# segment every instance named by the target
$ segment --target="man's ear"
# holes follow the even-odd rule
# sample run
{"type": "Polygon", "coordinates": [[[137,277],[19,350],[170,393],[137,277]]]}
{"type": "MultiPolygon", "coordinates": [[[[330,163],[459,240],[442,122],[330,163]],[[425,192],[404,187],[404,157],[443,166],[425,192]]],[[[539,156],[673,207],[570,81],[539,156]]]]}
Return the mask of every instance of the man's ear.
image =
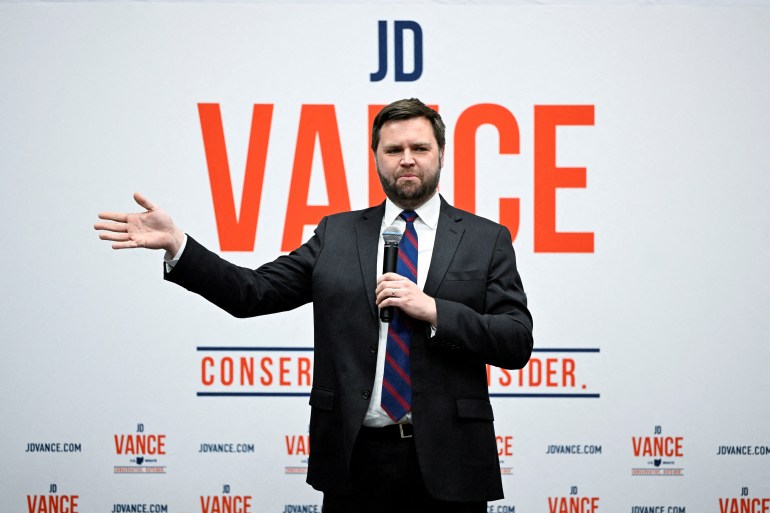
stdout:
{"type": "Polygon", "coordinates": [[[444,149],[443,147],[439,149],[439,165],[440,169],[443,168],[444,160],[444,149]]]}

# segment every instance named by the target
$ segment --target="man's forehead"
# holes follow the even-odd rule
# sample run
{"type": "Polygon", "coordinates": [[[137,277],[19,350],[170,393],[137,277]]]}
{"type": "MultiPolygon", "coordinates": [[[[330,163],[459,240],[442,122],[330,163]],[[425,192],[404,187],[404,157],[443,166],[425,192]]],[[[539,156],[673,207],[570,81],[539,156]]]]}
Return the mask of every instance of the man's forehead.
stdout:
{"type": "Polygon", "coordinates": [[[401,145],[403,136],[408,136],[411,144],[417,143],[424,144],[433,144],[437,143],[432,125],[428,119],[424,117],[416,117],[403,120],[392,120],[385,123],[382,127],[380,132],[382,145],[401,145]]]}

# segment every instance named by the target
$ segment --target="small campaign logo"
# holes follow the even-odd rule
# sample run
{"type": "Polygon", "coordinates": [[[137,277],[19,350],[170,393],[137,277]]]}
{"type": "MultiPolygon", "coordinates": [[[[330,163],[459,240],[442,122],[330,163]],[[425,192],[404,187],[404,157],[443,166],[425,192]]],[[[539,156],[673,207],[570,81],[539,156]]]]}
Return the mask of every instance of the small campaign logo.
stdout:
{"type": "Polygon", "coordinates": [[[508,476],[513,475],[513,456],[514,454],[513,449],[514,435],[503,434],[505,435],[497,435],[496,439],[501,475],[508,476]]]}
{"type": "Polygon", "coordinates": [[[145,425],[139,422],[135,433],[119,434],[114,434],[114,442],[116,455],[128,459],[128,464],[115,465],[113,470],[114,474],[166,474],[166,466],[160,464],[158,457],[166,455],[166,442],[167,438],[165,434],[145,433],[145,425]]]}
{"type": "Polygon", "coordinates": [[[770,509],[770,497],[763,497],[753,496],[749,491],[749,487],[742,487],[740,493],[740,497],[722,497],[718,499],[719,513],[767,513],[770,509]]]}
{"type": "Polygon", "coordinates": [[[232,513],[252,513],[252,509],[253,495],[245,495],[233,494],[229,484],[224,484],[221,495],[203,495],[199,497],[200,505],[200,513],[221,513],[225,512],[232,513]]]}
{"type": "Polygon", "coordinates": [[[27,513],[50,513],[54,512],[61,513],[79,513],[79,495],[75,494],[62,494],[58,493],[58,485],[52,482],[49,486],[48,494],[27,495],[27,513]]]}
{"type": "Polygon", "coordinates": [[[285,474],[290,474],[305,475],[308,471],[309,445],[309,434],[285,434],[284,439],[287,460],[284,469],[285,474]]]}
{"type": "Polygon", "coordinates": [[[636,464],[631,470],[632,476],[684,476],[684,469],[681,465],[681,460],[684,456],[684,437],[664,435],[661,425],[655,425],[652,436],[632,436],[632,449],[636,464]]]}
{"type": "Polygon", "coordinates": [[[548,513],[599,513],[600,498],[598,496],[584,495],[580,494],[577,486],[571,486],[569,496],[550,496],[547,498],[548,502],[548,513]]]}

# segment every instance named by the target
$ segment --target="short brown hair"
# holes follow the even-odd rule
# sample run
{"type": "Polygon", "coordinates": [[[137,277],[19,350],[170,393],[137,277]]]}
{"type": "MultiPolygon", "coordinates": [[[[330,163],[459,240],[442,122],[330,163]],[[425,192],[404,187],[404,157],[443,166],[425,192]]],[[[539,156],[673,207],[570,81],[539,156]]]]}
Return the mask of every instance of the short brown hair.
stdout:
{"type": "Polygon", "coordinates": [[[445,143],[445,126],[438,112],[429,107],[416,98],[398,100],[384,107],[377,115],[374,120],[372,128],[372,133],[371,148],[376,153],[380,138],[380,132],[382,127],[388,122],[398,120],[405,120],[420,117],[425,117],[430,121],[439,149],[443,150],[445,143]]]}

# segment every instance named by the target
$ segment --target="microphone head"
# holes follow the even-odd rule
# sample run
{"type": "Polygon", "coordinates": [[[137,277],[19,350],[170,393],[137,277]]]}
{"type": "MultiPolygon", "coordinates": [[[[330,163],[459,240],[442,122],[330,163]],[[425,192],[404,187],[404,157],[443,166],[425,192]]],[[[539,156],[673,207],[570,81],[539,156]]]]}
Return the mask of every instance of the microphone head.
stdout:
{"type": "Polygon", "coordinates": [[[383,230],[382,237],[386,245],[387,244],[398,244],[403,236],[402,232],[395,226],[390,225],[383,230]]]}

